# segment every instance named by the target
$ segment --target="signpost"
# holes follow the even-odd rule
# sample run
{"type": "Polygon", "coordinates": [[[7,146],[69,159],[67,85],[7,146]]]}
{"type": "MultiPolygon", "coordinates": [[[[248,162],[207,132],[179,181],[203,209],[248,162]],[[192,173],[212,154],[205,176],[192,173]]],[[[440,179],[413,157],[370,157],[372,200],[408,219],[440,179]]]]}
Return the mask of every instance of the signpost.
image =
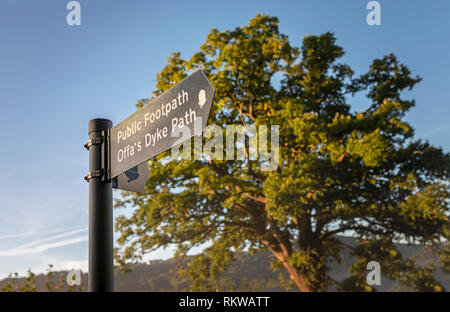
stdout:
{"type": "Polygon", "coordinates": [[[214,96],[215,90],[203,72],[198,70],[159,96],[111,129],[112,121],[105,119],[94,119],[89,122],[89,141],[85,146],[89,151],[89,173],[85,178],[89,183],[89,280],[88,285],[89,291],[114,291],[113,274],[113,225],[112,202],[112,187],[137,192],[143,191],[149,173],[146,161],[181,142],[179,134],[183,134],[181,140],[186,140],[203,132],[206,127],[214,96]]]}
{"type": "Polygon", "coordinates": [[[89,263],[88,286],[89,291],[102,292],[109,292],[114,290],[113,277],[113,223],[112,200],[112,188],[111,181],[105,180],[105,167],[108,161],[107,157],[108,143],[106,134],[112,126],[112,121],[105,119],[94,119],[89,121],[89,141],[85,146],[89,151],[89,173],[85,178],[89,183],[89,263]]]}
{"type": "Polygon", "coordinates": [[[111,129],[111,178],[112,178],[174,146],[179,137],[172,134],[187,126],[192,136],[200,134],[206,126],[215,91],[204,73],[199,70],[189,76],[111,129]],[[201,128],[194,130],[194,123],[200,117],[202,121],[201,128]]]}

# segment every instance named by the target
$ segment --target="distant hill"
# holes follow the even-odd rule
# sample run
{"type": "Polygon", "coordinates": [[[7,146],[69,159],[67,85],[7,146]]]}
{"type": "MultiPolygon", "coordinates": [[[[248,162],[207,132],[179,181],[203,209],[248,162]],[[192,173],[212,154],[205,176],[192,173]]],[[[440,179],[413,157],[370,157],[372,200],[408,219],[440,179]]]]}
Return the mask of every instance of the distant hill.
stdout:
{"type": "MultiPolygon", "coordinates": [[[[167,260],[156,260],[145,263],[133,264],[128,267],[132,270],[126,273],[117,272],[115,276],[115,291],[135,292],[150,291],[189,291],[189,285],[187,280],[178,280],[178,272],[176,271],[178,263],[174,258],[167,260]]],[[[279,285],[279,281],[278,276],[280,272],[274,272],[269,269],[270,260],[272,260],[270,255],[266,253],[257,254],[252,256],[248,254],[243,253],[237,255],[235,260],[223,275],[220,282],[222,291],[285,291],[279,285]],[[235,287],[230,287],[233,283],[235,287]]],[[[38,291],[48,291],[46,286],[47,276],[44,274],[35,275],[36,286],[38,291]]],[[[57,285],[60,278],[65,280],[68,271],[53,272],[51,279],[49,279],[53,285],[57,285]]],[[[87,274],[83,272],[81,280],[83,290],[87,290],[87,274]]],[[[9,282],[13,282],[13,278],[7,278],[0,281],[0,290],[9,282]]],[[[26,283],[26,277],[20,277],[14,282],[20,286],[26,283]]],[[[69,287],[63,282],[61,290],[66,292],[69,287]]],[[[186,257],[185,262],[189,261],[190,257],[186,257]]],[[[283,275],[287,278],[286,274],[283,275]]]]}
{"type": "MultiPolygon", "coordinates": [[[[237,255],[236,259],[222,276],[219,284],[222,291],[286,291],[280,286],[279,273],[286,281],[288,277],[284,270],[274,272],[270,270],[269,265],[273,258],[270,253],[263,253],[252,255],[242,253],[237,255]]],[[[172,258],[168,260],[158,260],[147,263],[134,264],[130,266],[132,272],[122,273],[117,273],[115,277],[115,291],[186,291],[190,288],[187,280],[179,280],[176,269],[178,262],[172,258]]],[[[434,251],[427,247],[414,246],[399,244],[398,249],[404,256],[412,259],[419,265],[433,264],[437,267],[435,278],[442,283],[446,290],[450,290],[450,274],[443,271],[440,265],[438,256],[434,251]]],[[[341,254],[342,260],[340,264],[333,262],[329,264],[331,277],[339,281],[349,277],[348,268],[353,263],[347,251],[341,254]]],[[[411,291],[411,289],[382,276],[381,285],[376,287],[378,291],[411,291]]],[[[47,277],[45,273],[35,276],[37,291],[47,291],[46,285],[47,277]]],[[[50,280],[55,286],[58,282],[58,278],[65,279],[67,271],[55,272],[50,280]]],[[[85,272],[82,276],[82,291],[87,289],[87,276],[85,272]]],[[[8,278],[0,281],[0,290],[13,279],[8,278]]],[[[340,238],[352,245],[356,244],[352,238],[340,238]]],[[[25,278],[20,278],[15,282],[22,285],[26,282],[25,278]]],[[[63,291],[68,291],[68,285],[60,282],[63,291]]],[[[330,287],[329,291],[335,291],[335,287],[330,287]]],[[[188,256],[185,261],[190,261],[188,256]]]]}
{"type": "MultiPolygon", "coordinates": [[[[434,276],[436,280],[438,280],[444,288],[448,291],[450,291],[450,273],[444,271],[441,265],[439,255],[429,247],[423,247],[416,252],[410,257],[416,264],[420,266],[424,266],[430,264],[435,265],[436,269],[434,276]]],[[[396,283],[391,287],[390,286],[389,291],[413,291],[409,287],[396,283]]]]}

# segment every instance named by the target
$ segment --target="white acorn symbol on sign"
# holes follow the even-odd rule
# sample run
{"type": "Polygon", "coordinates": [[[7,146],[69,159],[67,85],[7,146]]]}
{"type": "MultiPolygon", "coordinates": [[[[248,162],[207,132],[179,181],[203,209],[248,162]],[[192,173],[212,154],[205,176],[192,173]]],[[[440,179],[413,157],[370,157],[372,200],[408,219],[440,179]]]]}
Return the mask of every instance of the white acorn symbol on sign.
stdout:
{"type": "Polygon", "coordinates": [[[199,104],[201,108],[202,108],[206,101],[206,94],[204,89],[201,89],[198,95],[199,99],[199,104]]]}

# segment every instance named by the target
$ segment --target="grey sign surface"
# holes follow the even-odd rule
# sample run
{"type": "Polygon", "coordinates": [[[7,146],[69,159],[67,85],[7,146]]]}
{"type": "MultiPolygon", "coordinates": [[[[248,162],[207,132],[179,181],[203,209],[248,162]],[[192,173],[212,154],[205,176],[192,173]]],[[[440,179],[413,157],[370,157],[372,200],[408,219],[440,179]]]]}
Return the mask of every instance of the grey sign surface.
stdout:
{"type": "Polygon", "coordinates": [[[213,87],[203,72],[200,70],[195,72],[156,98],[111,129],[111,179],[126,171],[180,143],[180,138],[187,139],[202,132],[206,127],[215,92],[213,87]],[[189,136],[185,136],[179,133],[188,130],[189,136]]]}

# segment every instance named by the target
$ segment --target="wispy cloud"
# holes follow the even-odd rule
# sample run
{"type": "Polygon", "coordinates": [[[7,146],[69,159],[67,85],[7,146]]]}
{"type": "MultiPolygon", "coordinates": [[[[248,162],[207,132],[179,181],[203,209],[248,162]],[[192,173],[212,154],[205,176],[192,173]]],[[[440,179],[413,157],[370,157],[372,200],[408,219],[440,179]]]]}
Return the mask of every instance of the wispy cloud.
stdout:
{"type": "Polygon", "coordinates": [[[25,248],[21,246],[19,247],[0,251],[0,256],[20,256],[35,253],[39,253],[45,251],[49,249],[61,247],[77,243],[83,242],[88,240],[88,236],[81,236],[76,238],[64,240],[57,242],[46,244],[41,245],[29,248],[25,248]]]}
{"type": "Polygon", "coordinates": [[[85,227],[77,226],[71,226],[73,227],[69,227],[50,229],[45,230],[43,229],[39,230],[35,230],[19,233],[0,235],[0,239],[20,238],[38,234],[44,234],[58,232],[75,229],[85,229],[85,227]]]}
{"type": "Polygon", "coordinates": [[[74,236],[83,232],[87,232],[87,228],[83,228],[81,229],[73,230],[65,233],[54,235],[49,237],[36,240],[30,242],[16,247],[3,250],[0,250],[0,256],[7,257],[20,256],[30,254],[40,253],[49,250],[49,249],[61,247],[82,242],[87,241],[89,236],[85,233],[84,235],[66,239],[62,239],[70,236],[74,236]]]}

